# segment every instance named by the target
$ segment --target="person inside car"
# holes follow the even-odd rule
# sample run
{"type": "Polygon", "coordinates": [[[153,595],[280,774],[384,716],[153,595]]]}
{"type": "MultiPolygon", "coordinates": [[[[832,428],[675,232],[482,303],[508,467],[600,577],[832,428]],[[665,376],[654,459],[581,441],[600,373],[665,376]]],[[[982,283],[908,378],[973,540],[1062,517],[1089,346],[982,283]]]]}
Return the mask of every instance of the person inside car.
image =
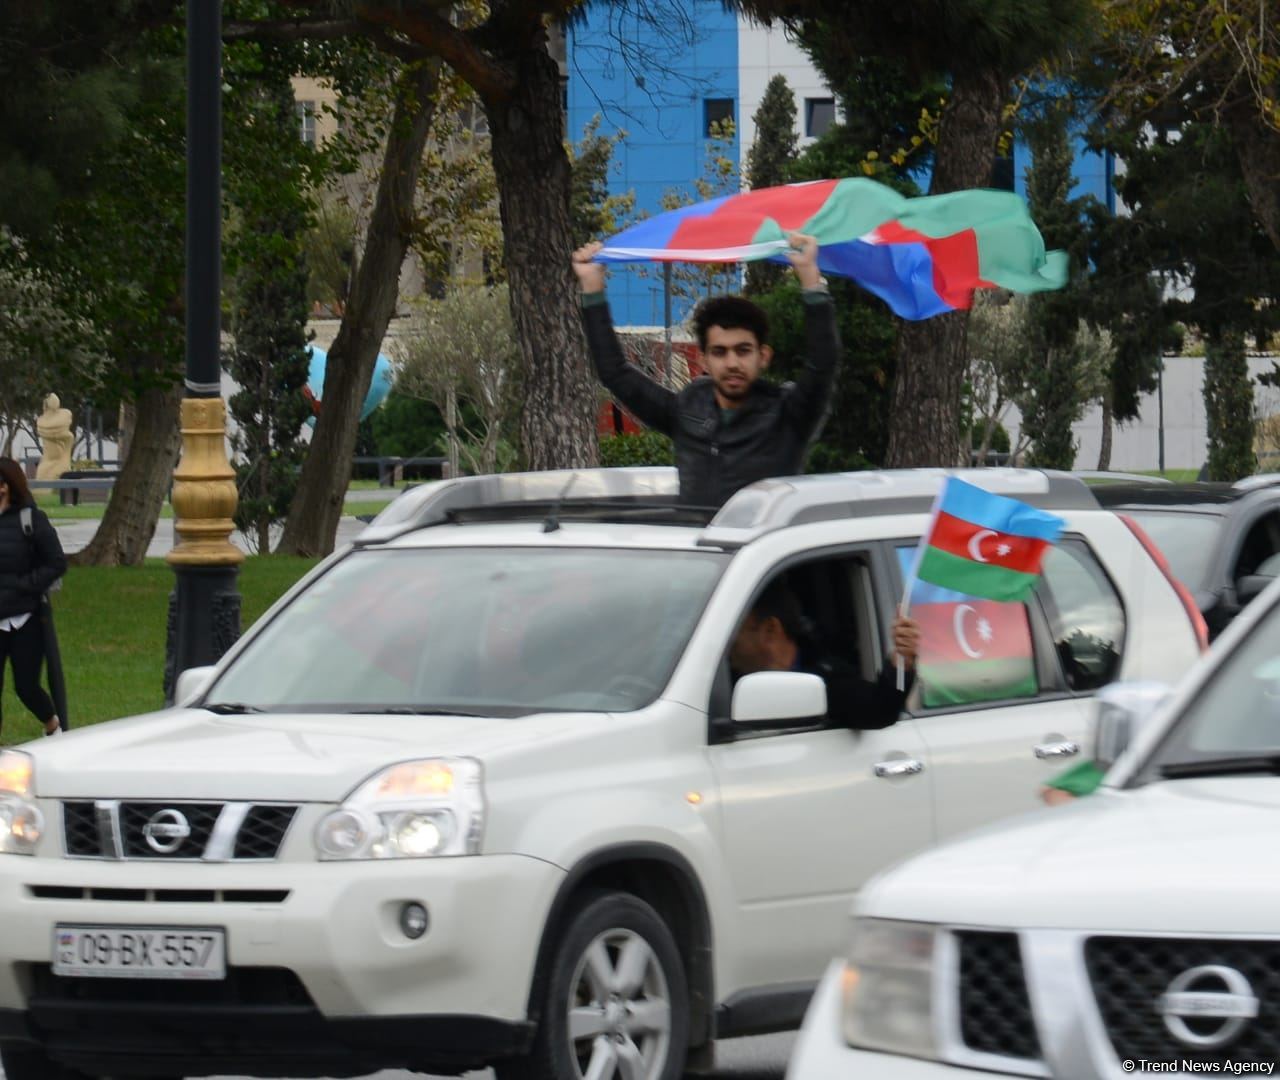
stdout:
{"type": "Polygon", "coordinates": [[[655,382],[626,360],[613,326],[605,292],[605,267],[593,260],[603,245],[594,242],[576,250],[572,263],[582,289],[583,318],[590,353],[601,383],[642,423],[673,438],[682,504],[718,509],[739,489],[760,479],[800,474],[807,450],[820,431],[829,407],[841,347],[831,298],[818,266],[818,243],[813,237],[792,233],[788,255],[802,289],[807,340],[805,369],[796,382],[782,385],[760,378],[772,360],[767,314],[742,296],[719,296],[701,302],[692,319],[706,373],[677,392],[655,382]]]}
{"type": "Polygon", "coordinates": [[[796,596],[782,579],[777,579],[762,592],[743,619],[730,649],[730,665],[735,678],[761,671],[796,671],[822,675],[827,688],[829,726],[843,726],[854,730],[889,728],[900,716],[912,684],[920,639],[919,623],[909,617],[897,616],[892,625],[893,652],[874,681],[869,681],[849,664],[824,654],[816,642],[796,596]],[[897,661],[901,657],[907,674],[903,690],[897,690],[897,661]]]}

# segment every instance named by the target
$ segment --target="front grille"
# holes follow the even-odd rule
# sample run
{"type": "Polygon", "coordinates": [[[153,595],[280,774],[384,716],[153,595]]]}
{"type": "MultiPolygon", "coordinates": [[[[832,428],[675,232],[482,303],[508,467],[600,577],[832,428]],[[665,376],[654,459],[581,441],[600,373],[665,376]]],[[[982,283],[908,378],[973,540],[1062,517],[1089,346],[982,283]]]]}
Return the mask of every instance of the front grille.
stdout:
{"type": "Polygon", "coordinates": [[[204,852],[221,809],[221,804],[197,803],[169,804],[128,802],[120,804],[120,829],[125,858],[159,858],[175,860],[199,859],[204,852]],[[164,850],[157,846],[161,841],[157,836],[148,842],[146,830],[156,816],[166,812],[180,815],[185,819],[189,834],[185,840],[163,840],[164,850]]]}
{"type": "MultiPolygon", "coordinates": [[[[1274,1062],[1280,1042],[1280,941],[1263,941],[1117,937],[1093,937],[1085,943],[1085,959],[1096,1002],[1115,1053],[1119,1058],[1159,1060],[1186,1059],[1210,1062],[1253,1063],[1274,1062]],[[1258,1016],[1244,1021],[1237,1032],[1220,1045],[1209,1048],[1194,1046],[1195,1036],[1212,1038],[1229,1032],[1224,1019],[1205,1017],[1186,1020],[1192,1044],[1177,1036],[1160,1009],[1162,997],[1179,976],[1205,966],[1228,967],[1243,976],[1258,1001],[1258,1016]]],[[[1206,974],[1182,989],[1193,992],[1222,993],[1228,988],[1219,977],[1206,974]]]]}
{"type": "Polygon", "coordinates": [[[236,838],[234,853],[235,859],[273,859],[296,812],[297,807],[276,805],[261,805],[251,807],[242,824],[236,838]]]}
{"type": "Polygon", "coordinates": [[[77,856],[96,856],[101,854],[99,833],[96,808],[93,802],[69,802],[63,803],[65,844],[67,854],[77,856]]]}
{"type": "Polygon", "coordinates": [[[274,860],[299,807],[273,804],[170,802],[129,802],[70,800],[62,803],[65,850],[69,857],[187,861],[203,859],[226,860],[274,860]]]}
{"type": "Polygon", "coordinates": [[[283,903],[290,896],[290,889],[238,889],[216,890],[162,889],[129,889],[62,886],[28,885],[28,892],[34,899],[174,903],[237,903],[268,904],[283,903]]]}
{"type": "Polygon", "coordinates": [[[975,1051],[1012,1058],[1035,1059],[1040,1058],[1040,1047],[1025,979],[1018,936],[1014,933],[961,931],[956,933],[959,946],[959,983],[961,1036],[966,1046],[975,1051]]]}

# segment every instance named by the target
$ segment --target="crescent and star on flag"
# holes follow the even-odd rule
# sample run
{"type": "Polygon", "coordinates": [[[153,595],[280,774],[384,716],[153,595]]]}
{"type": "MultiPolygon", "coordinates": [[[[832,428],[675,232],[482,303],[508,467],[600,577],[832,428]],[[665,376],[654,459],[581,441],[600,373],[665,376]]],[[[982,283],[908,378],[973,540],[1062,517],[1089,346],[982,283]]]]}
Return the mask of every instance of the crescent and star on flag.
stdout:
{"type": "MultiPolygon", "coordinates": [[[[994,530],[988,529],[983,529],[974,533],[970,539],[968,545],[970,557],[977,562],[987,563],[991,560],[983,555],[981,549],[982,541],[988,537],[1000,535],[994,530]]],[[[1006,542],[1002,542],[996,545],[995,552],[997,558],[1007,557],[1012,551],[1012,547],[1006,542]]]]}

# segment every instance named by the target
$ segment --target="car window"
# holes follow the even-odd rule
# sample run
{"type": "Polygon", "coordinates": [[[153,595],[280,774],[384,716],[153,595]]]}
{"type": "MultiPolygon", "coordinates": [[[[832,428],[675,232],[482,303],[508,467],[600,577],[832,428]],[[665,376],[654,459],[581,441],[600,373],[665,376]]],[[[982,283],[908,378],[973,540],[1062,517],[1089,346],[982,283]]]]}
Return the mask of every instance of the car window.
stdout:
{"type": "MultiPolygon", "coordinates": [[[[916,580],[911,593],[909,614],[921,625],[921,644],[917,664],[918,701],[925,709],[1034,697],[1040,691],[1027,605],[1020,602],[1000,602],[972,596],[916,580]]],[[[914,545],[896,548],[903,579],[907,578],[917,549],[914,545]]]]}
{"type": "MultiPolygon", "coordinates": [[[[796,651],[793,669],[832,677],[874,680],[879,653],[875,641],[876,615],[865,555],[848,555],[795,562],[766,578],[751,604],[763,604],[776,613],[796,651]]],[[[752,631],[754,622],[746,612],[738,622],[722,663],[726,673],[721,693],[724,700],[712,703],[712,716],[727,716],[729,687],[746,672],[769,669],[769,661],[778,659],[759,652],[765,645],[752,631]]],[[[833,708],[828,719],[843,724],[855,724],[856,717],[838,716],[833,708]]]]}
{"type": "Polygon", "coordinates": [[[1124,609],[1116,590],[1086,545],[1077,540],[1066,540],[1048,551],[1043,564],[1041,581],[1037,587],[1051,627],[1054,643],[1068,687],[1076,691],[1091,691],[1115,679],[1122,658],[1125,630],[1124,609]]]}
{"type": "Polygon", "coordinates": [[[1261,574],[1268,576],[1276,576],[1278,567],[1276,557],[1280,550],[1280,513],[1273,512],[1264,515],[1250,526],[1235,559],[1231,575],[1233,581],[1248,575],[1261,574]]]}
{"type": "Polygon", "coordinates": [[[1200,759],[1236,755],[1274,754],[1280,751],[1280,606],[1273,605],[1264,617],[1222,662],[1205,686],[1187,708],[1152,760],[1152,766],[1200,759]]]}
{"type": "Polygon", "coordinates": [[[571,549],[368,549],[352,553],[298,596],[237,656],[208,695],[209,702],[239,702],[270,710],[384,711],[397,709],[511,715],[553,710],[633,710],[653,700],[664,687],[727,561],[723,553],[571,549]]]}
{"type": "Polygon", "coordinates": [[[1119,512],[1137,522],[1165,556],[1175,577],[1192,590],[1201,588],[1207,580],[1214,555],[1218,551],[1223,520],[1219,515],[1206,513],[1124,509],[1119,512]]]}

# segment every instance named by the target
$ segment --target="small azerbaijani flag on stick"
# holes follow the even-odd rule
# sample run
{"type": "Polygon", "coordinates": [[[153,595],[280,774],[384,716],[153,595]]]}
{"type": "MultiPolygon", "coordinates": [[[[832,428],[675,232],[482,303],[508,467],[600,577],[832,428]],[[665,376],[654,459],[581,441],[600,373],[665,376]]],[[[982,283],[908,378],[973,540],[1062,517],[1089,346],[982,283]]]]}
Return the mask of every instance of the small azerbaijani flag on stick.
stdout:
{"type": "Polygon", "coordinates": [[[954,477],[947,478],[935,508],[928,533],[922,540],[913,577],[972,596],[999,601],[1022,600],[1034,589],[1046,551],[1058,540],[1065,522],[1058,516],[1033,508],[1018,500],[997,495],[954,477]]]}

